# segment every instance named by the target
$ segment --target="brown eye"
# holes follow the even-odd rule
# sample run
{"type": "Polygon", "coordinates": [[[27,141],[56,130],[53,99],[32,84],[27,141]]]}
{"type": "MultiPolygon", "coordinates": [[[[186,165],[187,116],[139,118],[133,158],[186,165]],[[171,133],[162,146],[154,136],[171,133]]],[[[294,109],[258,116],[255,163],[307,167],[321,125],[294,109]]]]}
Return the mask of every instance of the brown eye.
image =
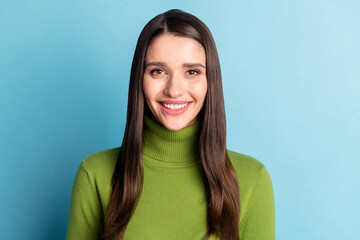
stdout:
{"type": "Polygon", "coordinates": [[[195,70],[191,69],[193,70],[188,70],[187,73],[189,75],[196,75],[200,73],[199,71],[195,70]]]}
{"type": "Polygon", "coordinates": [[[160,69],[159,69],[155,69],[151,71],[151,74],[156,75],[161,75],[166,73],[162,70],[160,69]]]}

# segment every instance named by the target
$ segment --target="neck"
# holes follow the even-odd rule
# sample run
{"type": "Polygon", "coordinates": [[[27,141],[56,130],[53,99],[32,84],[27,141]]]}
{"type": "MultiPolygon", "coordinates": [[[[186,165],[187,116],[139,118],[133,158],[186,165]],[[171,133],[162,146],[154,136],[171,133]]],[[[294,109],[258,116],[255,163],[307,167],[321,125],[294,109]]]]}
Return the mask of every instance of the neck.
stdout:
{"type": "Polygon", "coordinates": [[[155,121],[151,118],[145,115],[144,118],[143,154],[153,159],[165,162],[178,163],[186,163],[193,162],[199,158],[199,149],[200,123],[197,121],[191,125],[180,130],[176,131],[169,130],[159,123],[155,121]]]}

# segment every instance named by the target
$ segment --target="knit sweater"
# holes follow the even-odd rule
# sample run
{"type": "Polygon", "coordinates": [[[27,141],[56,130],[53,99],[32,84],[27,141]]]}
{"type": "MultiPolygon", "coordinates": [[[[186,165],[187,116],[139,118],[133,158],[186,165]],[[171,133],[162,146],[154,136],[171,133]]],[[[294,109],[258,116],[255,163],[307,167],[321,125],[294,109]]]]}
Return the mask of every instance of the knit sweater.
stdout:
{"type": "MultiPolygon", "coordinates": [[[[178,240],[201,239],[205,236],[207,227],[206,218],[206,204],[204,186],[202,176],[202,168],[199,156],[198,145],[200,126],[199,121],[179,131],[172,131],[146,117],[144,121],[144,136],[142,156],[144,173],[143,189],[137,206],[132,217],[127,226],[124,237],[125,240],[163,240],[178,240]]],[[[75,178],[72,194],[66,240],[96,240],[100,238],[104,228],[104,222],[111,194],[111,181],[120,148],[115,148],[102,151],[89,155],[82,161],[75,178]]],[[[238,177],[240,190],[241,214],[239,228],[240,240],[275,240],[274,217],[274,203],[271,179],[263,164],[251,157],[228,150],[229,157],[238,177]]],[[[212,239],[219,239],[212,235],[212,239]]]]}

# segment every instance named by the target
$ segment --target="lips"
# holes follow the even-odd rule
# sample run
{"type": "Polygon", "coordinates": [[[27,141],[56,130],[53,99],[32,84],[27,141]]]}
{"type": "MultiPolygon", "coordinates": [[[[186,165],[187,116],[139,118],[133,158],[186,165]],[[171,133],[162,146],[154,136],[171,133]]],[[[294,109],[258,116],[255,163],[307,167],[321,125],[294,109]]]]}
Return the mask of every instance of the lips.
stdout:
{"type": "Polygon", "coordinates": [[[172,101],[168,100],[166,101],[160,101],[159,103],[165,113],[171,115],[179,115],[183,113],[188,109],[192,102],[186,101],[172,101]]]}

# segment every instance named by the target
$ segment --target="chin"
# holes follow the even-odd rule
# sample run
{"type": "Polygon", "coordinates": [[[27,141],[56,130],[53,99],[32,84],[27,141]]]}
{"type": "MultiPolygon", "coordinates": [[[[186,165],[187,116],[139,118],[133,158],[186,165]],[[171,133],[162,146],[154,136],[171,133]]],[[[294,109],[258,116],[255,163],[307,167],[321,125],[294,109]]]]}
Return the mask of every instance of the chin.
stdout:
{"type": "Polygon", "coordinates": [[[179,126],[169,125],[165,125],[166,128],[172,131],[178,131],[186,127],[184,126],[179,126]]]}
{"type": "Polygon", "coordinates": [[[174,131],[178,131],[186,127],[187,125],[188,124],[173,122],[165,121],[161,124],[165,127],[170,130],[174,131]]]}

